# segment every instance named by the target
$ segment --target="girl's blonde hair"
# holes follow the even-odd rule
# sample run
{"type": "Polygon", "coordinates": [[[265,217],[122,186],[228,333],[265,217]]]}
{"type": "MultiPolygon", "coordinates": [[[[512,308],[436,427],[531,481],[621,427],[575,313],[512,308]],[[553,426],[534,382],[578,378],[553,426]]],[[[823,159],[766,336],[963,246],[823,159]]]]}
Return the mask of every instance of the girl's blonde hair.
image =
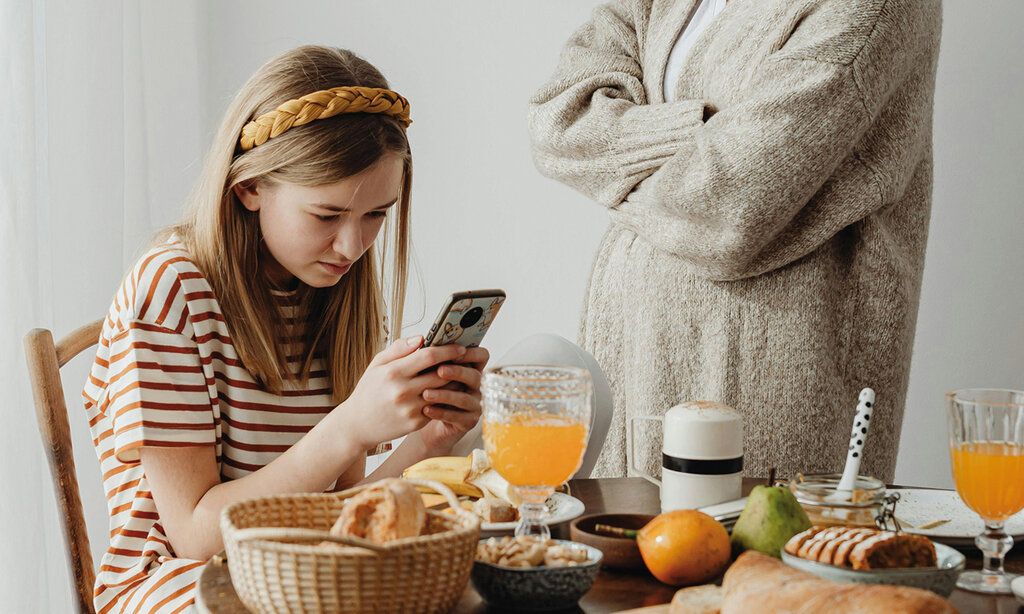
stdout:
{"type": "Polygon", "coordinates": [[[173,228],[212,287],[231,330],[232,342],[247,370],[270,391],[280,392],[286,380],[308,381],[313,358],[322,357],[336,403],[348,396],[388,334],[388,327],[397,334],[401,331],[409,253],[410,193],[412,178],[411,152],[404,127],[398,119],[382,114],[344,114],[296,127],[246,152],[238,145],[242,127],[253,118],[274,109],[286,101],[320,90],[341,86],[389,87],[386,80],[374,66],[347,50],[320,46],[302,46],[276,57],[260,68],[246,83],[229,106],[212,145],[182,224],[173,228]],[[234,194],[233,186],[254,181],[283,182],[311,186],[330,184],[352,176],[372,166],[387,154],[399,155],[405,164],[400,196],[384,228],[384,239],[356,262],[336,286],[315,289],[300,283],[298,293],[308,326],[301,348],[301,369],[290,368],[287,355],[296,348],[282,342],[286,325],[271,292],[271,283],[260,271],[261,236],[258,215],[245,209],[234,194]],[[377,255],[386,263],[390,254],[390,310],[386,319],[377,255]]]}

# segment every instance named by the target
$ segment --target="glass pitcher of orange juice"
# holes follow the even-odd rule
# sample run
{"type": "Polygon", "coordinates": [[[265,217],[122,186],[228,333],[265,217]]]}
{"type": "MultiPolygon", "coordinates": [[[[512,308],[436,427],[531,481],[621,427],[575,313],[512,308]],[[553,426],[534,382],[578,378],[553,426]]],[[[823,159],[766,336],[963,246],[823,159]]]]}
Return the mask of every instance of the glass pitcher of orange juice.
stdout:
{"type": "Polygon", "coordinates": [[[590,428],[592,388],[589,371],[572,367],[526,366],[504,366],[488,370],[483,377],[483,436],[485,448],[492,467],[515,488],[522,501],[516,535],[530,535],[546,539],[550,537],[550,531],[544,521],[547,512],[546,501],[556,487],[568,480],[579,468],[585,452],[590,428]]]}

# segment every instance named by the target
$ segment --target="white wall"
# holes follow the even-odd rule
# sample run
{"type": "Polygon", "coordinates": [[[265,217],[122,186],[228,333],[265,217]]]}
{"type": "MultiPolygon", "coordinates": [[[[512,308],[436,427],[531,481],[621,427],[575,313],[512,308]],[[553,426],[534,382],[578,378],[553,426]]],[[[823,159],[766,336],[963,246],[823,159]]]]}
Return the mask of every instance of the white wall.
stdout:
{"type": "MultiPolygon", "coordinates": [[[[525,120],[527,96],[549,75],[564,40],[587,16],[595,1],[489,3],[468,1],[312,2],[227,1],[132,8],[133,4],[75,6],[48,0],[47,57],[49,190],[38,220],[48,241],[40,252],[40,284],[49,303],[30,324],[51,327],[60,335],[103,312],[119,279],[148,232],[175,219],[214,126],[232,94],[258,65],[273,55],[298,44],[321,43],[349,47],[375,63],[411,102],[415,123],[410,131],[416,162],[414,218],[416,256],[423,283],[411,291],[407,334],[425,330],[444,296],[452,290],[497,286],[507,289],[509,299],[487,342],[496,355],[530,332],[550,331],[574,339],[588,271],[606,219],[597,205],[536,173],[530,158],[525,120]]],[[[1024,20],[1024,5],[1016,0],[986,2],[984,14],[961,0],[947,0],[935,115],[936,172],[933,215],[905,429],[896,478],[903,483],[949,485],[941,394],[949,388],[972,385],[1024,386],[1024,306],[1023,174],[1024,146],[1024,41],[1015,30],[1024,20]]],[[[33,424],[26,418],[5,435],[5,453],[23,462],[0,464],[0,485],[19,484],[1,512],[6,549],[9,534],[35,519],[45,539],[41,547],[19,549],[0,558],[1,588],[22,587],[17,595],[0,595],[0,603],[40,606],[20,611],[64,611],[67,595],[50,483],[33,424]]],[[[82,418],[73,421],[80,473],[95,551],[103,549],[105,514],[96,465],[82,418]]],[[[66,373],[69,405],[76,409],[87,360],[66,373]]]]}
{"type": "Polygon", "coordinates": [[[952,486],[948,459],[943,393],[963,387],[998,387],[1024,389],[1024,179],[1024,40],[1019,31],[1024,19],[1024,3],[1014,0],[982,3],[948,0],[944,4],[944,28],[937,81],[934,123],[935,172],[932,217],[908,397],[896,478],[899,483],[952,486]]]}

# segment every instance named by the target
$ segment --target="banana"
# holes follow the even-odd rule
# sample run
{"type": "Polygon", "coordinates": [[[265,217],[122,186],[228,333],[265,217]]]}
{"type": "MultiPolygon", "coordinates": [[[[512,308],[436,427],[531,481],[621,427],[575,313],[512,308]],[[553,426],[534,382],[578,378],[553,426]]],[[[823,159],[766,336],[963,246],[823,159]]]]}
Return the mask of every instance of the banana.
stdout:
{"type": "Polygon", "coordinates": [[[520,498],[510,484],[491,467],[489,459],[485,451],[480,449],[475,449],[470,453],[471,463],[471,470],[467,482],[477,487],[484,493],[485,497],[492,497],[502,499],[514,506],[518,506],[521,502],[520,498]]]}
{"type": "Polygon", "coordinates": [[[494,497],[505,500],[513,506],[517,506],[521,503],[521,499],[508,482],[499,474],[493,468],[488,470],[470,480],[470,483],[477,487],[482,491],[488,493],[488,496],[494,497]]]}
{"type": "Polygon", "coordinates": [[[470,482],[491,468],[489,459],[485,451],[481,449],[473,449],[469,455],[471,468],[466,481],[470,482]]]}
{"type": "Polygon", "coordinates": [[[483,496],[482,490],[467,482],[472,468],[471,456],[461,457],[453,457],[437,457],[425,459],[407,468],[403,473],[403,477],[438,481],[449,487],[455,494],[479,498],[483,496]]]}

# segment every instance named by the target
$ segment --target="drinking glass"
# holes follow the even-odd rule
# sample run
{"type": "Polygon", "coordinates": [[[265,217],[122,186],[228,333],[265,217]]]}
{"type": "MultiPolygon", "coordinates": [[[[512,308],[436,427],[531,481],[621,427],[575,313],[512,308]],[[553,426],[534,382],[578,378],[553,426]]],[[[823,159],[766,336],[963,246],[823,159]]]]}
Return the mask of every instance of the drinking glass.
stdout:
{"type": "Polygon", "coordinates": [[[980,516],[986,527],[974,541],[985,557],[982,571],[962,572],[956,586],[971,591],[998,594],[1010,594],[1009,584],[1014,576],[1005,573],[1003,565],[1004,555],[1013,547],[1013,539],[1004,532],[1004,522],[1024,507],[1024,391],[989,389],[964,389],[946,394],[952,470],[957,492],[966,505],[980,516]]]}
{"type": "Polygon", "coordinates": [[[588,370],[573,367],[521,365],[491,368],[485,373],[482,384],[483,406],[483,438],[491,466],[511,484],[520,499],[520,521],[515,531],[515,536],[528,535],[548,540],[550,532],[544,521],[548,512],[546,501],[556,487],[568,480],[579,469],[586,447],[590,429],[592,386],[588,370]]]}

